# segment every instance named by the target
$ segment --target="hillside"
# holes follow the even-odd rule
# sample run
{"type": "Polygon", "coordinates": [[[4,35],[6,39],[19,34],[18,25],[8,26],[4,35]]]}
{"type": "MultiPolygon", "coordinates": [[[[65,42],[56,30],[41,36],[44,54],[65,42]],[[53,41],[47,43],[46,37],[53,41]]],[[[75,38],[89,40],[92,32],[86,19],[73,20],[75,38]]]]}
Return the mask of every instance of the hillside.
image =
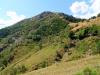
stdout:
{"type": "MultiPolygon", "coordinates": [[[[76,72],[80,70],[77,69],[81,64],[82,66],[83,64],[82,69],[85,68],[84,63],[81,63],[85,60],[87,64],[87,66],[91,64],[91,66],[94,66],[95,63],[98,63],[100,62],[99,57],[100,59],[99,53],[100,55],[100,25],[99,23],[100,19],[98,16],[97,18],[88,20],[76,18],[72,16],[67,15],[63,13],[59,13],[55,12],[55,13],[46,11],[40,14],[31,18],[27,19],[24,20],[9,27],[1,29],[0,32],[0,75],[18,75],[23,74],[28,75],[45,75],[44,73],[42,74],[42,72],[45,72],[46,70],[46,75],[59,75],[63,74],[64,75],[71,75],[74,73],[78,73],[76,72]],[[52,74],[52,70],[54,70],[54,74],[52,74]],[[65,66],[68,66],[72,68],[68,68],[65,66]],[[76,69],[78,70],[74,70],[76,71],[73,70],[76,69]],[[80,64],[79,66],[77,65],[80,64]]],[[[99,65],[100,64],[96,65],[99,66],[99,65]]]]}
{"type": "MultiPolygon", "coordinates": [[[[25,75],[74,75],[85,68],[89,67],[92,68],[96,68],[100,67],[100,66],[97,65],[100,65],[100,56],[96,55],[98,56],[93,56],[86,58],[74,61],[64,62],[58,63],[51,66],[50,67],[38,70],[24,74],[25,75]]],[[[100,74],[100,71],[99,73],[98,75],[100,74]]],[[[98,69],[100,70],[100,68],[98,69]]]]}

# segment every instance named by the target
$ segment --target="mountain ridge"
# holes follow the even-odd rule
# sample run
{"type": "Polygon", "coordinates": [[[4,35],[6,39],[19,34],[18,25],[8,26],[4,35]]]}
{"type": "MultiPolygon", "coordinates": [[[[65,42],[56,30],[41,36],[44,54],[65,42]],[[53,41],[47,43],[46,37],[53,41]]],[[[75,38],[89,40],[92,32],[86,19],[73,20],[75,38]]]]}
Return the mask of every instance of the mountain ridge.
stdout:
{"type": "Polygon", "coordinates": [[[93,19],[95,23],[95,26],[92,22],[91,23],[92,19],[88,20],[76,18],[72,16],[67,15],[63,13],[51,12],[46,11],[38,15],[31,18],[26,19],[11,26],[0,30],[0,51],[1,49],[0,56],[0,75],[14,75],[23,74],[27,72],[29,72],[47,67],[52,65],[56,63],[60,63],[66,61],[68,62],[84,58],[88,58],[88,56],[92,56],[96,55],[100,53],[100,26],[99,21],[97,24],[97,20],[99,20],[99,18],[93,19]],[[76,28],[78,27],[85,23],[88,27],[76,28]],[[75,28],[77,29],[75,31],[71,31],[75,28]],[[73,24],[74,22],[75,26],[73,24]]]}

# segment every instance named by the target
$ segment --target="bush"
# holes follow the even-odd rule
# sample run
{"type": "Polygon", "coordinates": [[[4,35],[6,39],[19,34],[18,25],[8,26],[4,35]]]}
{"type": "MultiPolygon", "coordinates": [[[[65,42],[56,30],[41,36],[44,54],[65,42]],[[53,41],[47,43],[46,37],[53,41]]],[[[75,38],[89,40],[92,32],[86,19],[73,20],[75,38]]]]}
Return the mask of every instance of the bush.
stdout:
{"type": "Polygon", "coordinates": [[[27,69],[23,64],[22,66],[18,66],[18,67],[12,69],[10,73],[10,75],[16,75],[21,73],[25,73],[27,70],[27,69]]]}
{"type": "Polygon", "coordinates": [[[96,19],[96,16],[94,16],[89,19],[96,19]]]}
{"type": "Polygon", "coordinates": [[[78,31],[78,33],[74,34],[78,36],[76,37],[81,40],[82,39],[86,37],[86,33],[85,29],[82,29],[78,31]]]}
{"type": "Polygon", "coordinates": [[[100,36],[100,26],[94,25],[93,26],[82,29],[81,29],[78,31],[74,33],[75,32],[70,32],[69,38],[70,37],[72,39],[80,39],[81,40],[85,38],[85,37],[94,36],[100,36]]]}
{"type": "Polygon", "coordinates": [[[96,53],[100,53],[100,40],[96,40],[96,51],[97,49],[96,53]]]}
{"type": "Polygon", "coordinates": [[[88,68],[85,68],[81,73],[75,74],[78,75],[98,75],[96,70],[88,68]]]}
{"type": "Polygon", "coordinates": [[[76,43],[76,50],[81,53],[83,54],[87,54],[86,53],[90,55],[93,54],[99,54],[100,52],[100,39],[99,38],[95,36],[90,36],[92,37],[87,38],[76,43]]]}
{"type": "Polygon", "coordinates": [[[56,61],[60,61],[62,59],[65,52],[65,50],[63,49],[61,49],[57,51],[56,54],[56,58],[55,59],[56,61]]]}
{"type": "Polygon", "coordinates": [[[85,68],[83,72],[84,74],[85,75],[97,75],[96,71],[89,69],[91,68],[86,68],[86,70],[85,68]]]}
{"type": "Polygon", "coordinates": [[[33,35],[32,39],[35,41],[39,42],[41,39],[41,35],[33,35]]]}
{"type": "Polygon", "coordinates": [[[69,38],[73,40],[76,39],[74,32],[71,31],[69,34],[69,38]]]}
{"type": "Polygon", "coordinates": [[[48,66],[48,63],[49,62],[45,61],[39,64],[39,66],[40,68],[44,68],[48,66]]]}
{"type": "Polygon", "coordinates": [[[14,57],[13,52],[12,53],[10,49],[6,49],[0,53],[0,67],[5,67],[3,68],[7,67],[8,64],[12,61],[14,57]]]}
{"type": "Polygon", "coordinates": [[[100,13],[96,16],[99,17],[100,17],[100,13]]]}
{"type": "Polygon", "coordinates": [[[0,32],[0,38],[3,38],[8,36],[9,34],[9,29],[5,28],[3,29],[1,29],[0,32]]]}
{"type": "Polygon", "coordinates": [[[99,26],[94,25],[91,27],[86,28],[87,35],[92,35],[93,36],[98,35],[99,29],[97,28],[100,28],[99,26]]]}
{"type": "Polygon", "coordinates": [[[47,67],[49,65],[48,61],[44,61],[40,63],[32,66],[32,70],[36,70],[47,67]]]}

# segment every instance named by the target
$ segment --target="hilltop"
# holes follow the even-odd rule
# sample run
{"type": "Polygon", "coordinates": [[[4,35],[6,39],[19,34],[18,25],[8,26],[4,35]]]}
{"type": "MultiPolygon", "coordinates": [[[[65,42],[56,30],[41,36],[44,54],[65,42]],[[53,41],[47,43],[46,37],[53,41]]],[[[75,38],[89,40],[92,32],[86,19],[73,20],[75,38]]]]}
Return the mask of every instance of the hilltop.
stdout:
{"type": "MultiPolygon", "coordinates": [[[[63,74],[65,75],[70,73],[70,75],[72,75],[72,73],[77,73],[78,70],[73,70],[74,65],[76,68],[75,69],[79,66],[75,65],[74,64],[74,63],[77,64],[77,63],[84,66],[80,69],[83,69],[87,66],[83,65],[86,63],[81,63],[85,60],[87,64],[91,64],[91,66],[94,66],[94,64],[100,62],[99,58],[100,58],[99,53],[100,55],[100,18],[99,16],[95,18],[87,20],[85,19],[76,18],[72,16],[64,14],[65,13],[51,12],[47,11],[31,18],[26,19],[19,22],[11,26],[4,28],[0,30],[0,75],[18,75],[22,74],[29,75],[46,75],[43,73],[44,74],[39,74],[46,71],[47,73],[45,74],[50,75],[51,75],[52,72],[50,71],[55,70],[53,75],[58,75],[58,70],[60,73],[59,75],[63,74]],[[68,69],[66,66],[69,66],[69,64],[71,62],[70,66],[72,67],[68,69]],[[75,72],[69,73],[71,72],[63,72],[65,71],[73,71],[75,72]],[[57,65],[57,64],[61,66],[60,67],[58,66],[57,65]],[[96,62],[93,61],[95,60],[96,62]]],[[[99,65],[100,64],[96,65],[99,66],[99,65]]]]}

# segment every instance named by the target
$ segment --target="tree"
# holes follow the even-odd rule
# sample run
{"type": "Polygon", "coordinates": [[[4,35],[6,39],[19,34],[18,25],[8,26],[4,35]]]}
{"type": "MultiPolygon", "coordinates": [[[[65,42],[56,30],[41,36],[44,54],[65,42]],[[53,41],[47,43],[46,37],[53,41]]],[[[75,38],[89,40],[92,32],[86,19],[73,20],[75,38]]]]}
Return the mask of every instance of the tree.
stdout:
{"type": "Polygon", "coordinates": [[[99,17],[100,17],[100,13],[96,16],[99,17]]]}

